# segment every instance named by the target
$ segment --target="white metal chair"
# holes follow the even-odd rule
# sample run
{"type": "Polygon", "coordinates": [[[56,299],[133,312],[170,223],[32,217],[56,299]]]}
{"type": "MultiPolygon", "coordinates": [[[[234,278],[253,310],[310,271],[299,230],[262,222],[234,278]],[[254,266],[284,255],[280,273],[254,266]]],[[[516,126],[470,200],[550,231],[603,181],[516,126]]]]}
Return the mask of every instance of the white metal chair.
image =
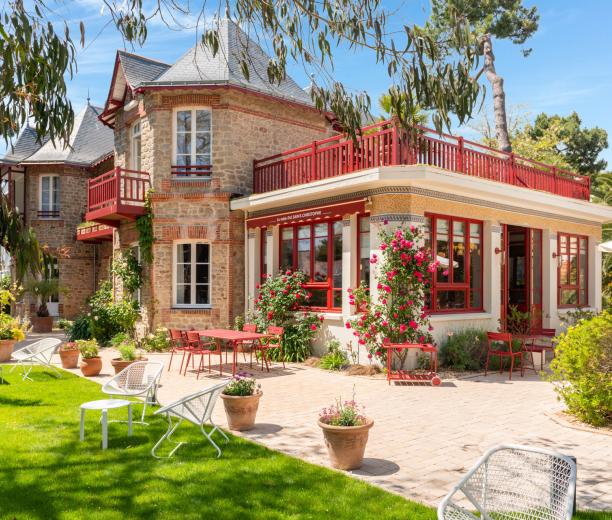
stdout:
{"type": "Polygon", "coordinates": [[[512,445],[501,445],[493,448],[487,452],[441,502],[438,508],[438,520],[571,520],[575,495],[576,477],[576,464],[571,458],[551,451],[524,446],[512,445]],[[480,516],[475,516],[470,510],[479,512],[480,516]]]}
{"type": "Polygon", "coordinates": [[[43,366],[52,369],[61,377],[61,373],[51,362],[52,357],[56,352],[62,342],[59,338],[43,338],[12,353],[12,358],[18,362],[11,367],[11,373],[18,367],[22,367],[23,374],[22,381],[28,380],[32,381],[29,375],[34,366],[43,366]]]}
{"type": "Polygon", "coordinates": [[[177,442],[170,439],[172,435],[184,420],[188,421],[200,427],[201,432],[217,451],[217,458],[221,457],[222,451],[212,438],[212,436],[217,430],[228,442],[230,438],[218,427],[214,423],[211,416],[216,402],[219,396],[229,381],[228,380],[210,387],[206,389],[186,396],[174,402],[155,411],[155,415],[166,414],[168,425],[168,429],[151,450],[151,454],[156,458],[160,459],[165,458],[170,458],[184,442],[177,442]],[[156,454],[156,449],[167,439],[176,445],[167,457],[161,457],[156,454]],[[204,427],[205,424],[210,424],[212,428],[208,433],[204,427]],[[173,424],[173,418],[178,418],[177,422],[173,424]]]}
{"type": "Polygon", "coordinates": [[[163,362],[141,361],[137,361],[128,366],[103,385],[102,391],[111,397],[118,396],[122,398],[133,398],[144,397],[144,401],[141,419],[138,423],[145,424],[144,420],[147,406],[156,404],[156,394],[163,368],[163,362]]]}

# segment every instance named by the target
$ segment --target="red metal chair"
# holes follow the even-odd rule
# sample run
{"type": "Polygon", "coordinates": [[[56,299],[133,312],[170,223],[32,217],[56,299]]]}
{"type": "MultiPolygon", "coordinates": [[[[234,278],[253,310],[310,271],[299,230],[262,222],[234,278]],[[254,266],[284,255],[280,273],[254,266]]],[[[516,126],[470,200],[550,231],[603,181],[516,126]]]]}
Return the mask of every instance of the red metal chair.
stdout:
{"type": "Polygon", "coordinates": [[[185,332],[178,329],[169,329],[169,334],[171,349],[171,355],[168,367],[168,371],[170,371],[172,361],[174,353],[181,353],[183,354],[181,362],[181,366],[179,372],[179,374],[182,370],[183,362],[185,357],[185,353],[187,345],[185,332]]]}
{"type": "Polygon", "coordinates": [[[521,351],[513,352],[512,347],[513,340],[512,338],[512,334],[505,332],[487,332],[488,348],[485,369],[485,377],[488,372],[489,362],[491,356],[498,356],[500,359],[500,374],[503,373],[503,360],[506,358],[510,358],[511,362],[510,367],[509,380],[511,380],[514,366],[514,359],[518,358],[520,362],[521,376],[522,378],[524,374],[523,359],[523,352],[521,351]],[[502,348],[494,347],[494,344],[501,344],[502,348]],[[507,350],[503,348],[504,345],[507,345],[507,350]]]}
{"type": "Polygon", "coordinates": [[[250,367],[252,364],[252,356],[253,352],[260,352],[262,359],[262,371],[264,368],[264,363],[267,371],[269,372],[269,358],[267,352],[273,349],[278,349],[283,366],[285,369],[285,364],[284,355],[282,347],[282,339],[284,332],[284,328],[276,326],[269,326],[267,330],[268,338],[262,338],[258,343],[254,342],[251,351],[250,367]]]}
{"type": "MultiPolygon", "coordinates": [[[[242,330],[244,332],[257,333],[257,324],[251,324],[247,323],[243,325],[242,330]]],[[[246,346],[250,347],[251,352],[255,342],[251,340],[245,340],[243,341],[237,341],[236,344],[237,346],[240,345],[244,348],[246,346]]],[[[243,349],[243,357],[246,363],[246,354],[243,349]]]]}
{"type": "Polygon", "coordinates": [[[556,335],[556,330],[549,328],[541,328],[537,329],[532,329],[531,332],[534,336],[540,336],[537,338],[533,338],[530,342],[525,344],[524,347],[525,352],[531,355],[532,366],[534,364],[533,353],[539,353],[541,356],[541,370],[542,372],[545,360],[545,352],[552,352],[553,356],[555,356],[555,351],[553,341],[556,335]]]}
{"type": "Polygon", "coordinates": [[[196,379],[199,379],[199,375],[203,367],[203,360],[205,355],[208,355],[209,365],[209,374],[211,371],[211,355],[218,353],[215,342],[204,342],[197,331],[187,331],[186,335],[187,337],[187,360],[185,367],[184,376],[186,373],[190,358],[192,362],[193,367],[193,360],[196,355],[200,355],[200,361],[198,366],[196,379]]]}

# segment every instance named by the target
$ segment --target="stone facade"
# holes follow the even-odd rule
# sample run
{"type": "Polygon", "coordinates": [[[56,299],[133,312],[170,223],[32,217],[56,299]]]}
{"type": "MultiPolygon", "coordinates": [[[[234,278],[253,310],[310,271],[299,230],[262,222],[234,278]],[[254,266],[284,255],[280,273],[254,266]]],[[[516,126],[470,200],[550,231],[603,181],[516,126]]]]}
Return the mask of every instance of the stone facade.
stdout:
{"type": "MultiPolygon", "coordinates": [[[[153,265],[145,267],[145,286],[142,291],[142,331],[146,332],[158,326],[189,327],[231,326],[235,317],[244,312],[245,297],[244,262],[244,215],[240,212],[230,212],[230,200],[233,196],[252,193],[252,161],[332,134],[331,127],[325,117],[313,109],[232,89],[207,87],[199,90],[159,90],[141,94],[137,107],[126,113],[120,111],[116,114],[115,135],[115,161],[118,166],[133,167],[129,134],[133,122],[141,120],[141,169],[151,175],[154,234],[153,265]],[[212,174],[210,178],[172,178],[171,169],[173,162],[173,124],[175,109],[186,108],[210,108],[212,117],[212,174]],[[175,308],[173,300],[173,247],[182,239],[209,243],[211,250],[211,308],[175,308]]],[[[121,224],[114,243],[115,250],[129,247],[139,240],[132,224],[121,224]]]]}
{"type": "MultiPolygon", "coordinates": [[[[60,317],[71,319],[84,309],[87,299],[94,291],[100,276],[99,270],[102,260],[103,246],[76,241],[76,227],[83,219],[87,203],[87,179],[100,174],[112,168],[112,158],[90,169],[58,164],[31,165],[26,167],[26,223],[32,226],[41,245],[48,249],[50,253],[58,259],[59,281],[63,291],[59,295],[58,313],[60,317]],[[39,214],[41,177],[45,175],[60,175],[60,213],[58,218],[47,218],[39,214]]],[[[37,301],[27,294],[25,302],[31,314],[36,311],[37,301]]]]}

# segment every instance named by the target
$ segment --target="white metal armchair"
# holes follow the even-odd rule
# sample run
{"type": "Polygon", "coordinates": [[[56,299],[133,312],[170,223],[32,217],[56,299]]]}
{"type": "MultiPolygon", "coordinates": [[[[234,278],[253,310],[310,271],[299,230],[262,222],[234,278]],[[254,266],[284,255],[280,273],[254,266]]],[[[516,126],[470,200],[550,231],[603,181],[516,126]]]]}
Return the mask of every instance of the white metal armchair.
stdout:
{"type": "Polygon", "coordinates": [[[571,520],[576,486],[576,464],[571,458],[551,451],[524,446],[512,445],[502,445],[489,450],[443,500],[438,507],[438,520],[518,520],[571,520]],[[469,511],[479,511],[479,518],[469,511]]]}
{"type": "Polygon", "coordinates": [[[43,338],[12,353],[12,358],[18,362],[12,367],[11,372],[18,367],[22,367],[22,379],[33,381],[29,374],[34,366],[43,366],[51,369],[61,376],[61,372],[54,366],[51,363],[52,356],[56,353],[62,341],[57,338],[43,338]]]}
{"type": "Polygon", "coordinates": [[[155,411],[155,415],[167,414],[168,428],[166,432],[159,440],[152,449],[151,453],[155,458],[170,458],[184,442],[177,442],[170,439],[172,435],[184,420],[192,423],[200,427],[201,432],[217,451],[217,458],[221,456],[222,452],[218,445],[212,440],[212,435],[217,431],[228,441],[230,440],[225,433],[214,424],[211,415],[218,397],[229,382],[229,380],[210,387],[206,389],[186,396],[174,402],[155,411]],[[161,457],[156,454],[156,449],[167,439],[176,445],[167,457],[161,457]],[[204,427],[205,424],[210,424],[212,428],[208,433],[204,427]],[[177,422],[173,424],[173,418],[178,418],[177,422]]]}
{"type": "Polygon", "coordinates": [[[141,419],[138,423],[146,424],[144,421],[147,404],[151,405],[156,404],[156,395],[163,368],[163,362],[138,361],[131,364],[116,375],[104,384],[102,391],[111,397],[118,396],[122,398],[134,398],[143,397],[144,401],[141,419]]]}

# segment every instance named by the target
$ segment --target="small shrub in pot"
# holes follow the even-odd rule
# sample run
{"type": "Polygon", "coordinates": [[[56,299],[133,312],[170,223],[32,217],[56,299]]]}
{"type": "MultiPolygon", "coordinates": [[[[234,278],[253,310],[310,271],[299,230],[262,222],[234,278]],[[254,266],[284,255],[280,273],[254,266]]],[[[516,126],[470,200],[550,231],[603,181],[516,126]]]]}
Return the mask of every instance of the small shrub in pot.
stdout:
{"type": "Polygon", "coordinates": [[[225,388],[221,396],[224,406],[230,430],[244,431],[251,429],[254,425],[259,404],[259,400],[263,394],[260,389],[260,385],[249,374],[241,372],[237,374],[225,388]]]}
{"type": "Polygon", "coordinates": [[[98,375],[101,371],[102,367],[102,361],[99,355],[99,348],[96,340],[77,340],[76,343],[79,349],[81,356],[80,368],[83,375],[89,377],[98,375]]]}

